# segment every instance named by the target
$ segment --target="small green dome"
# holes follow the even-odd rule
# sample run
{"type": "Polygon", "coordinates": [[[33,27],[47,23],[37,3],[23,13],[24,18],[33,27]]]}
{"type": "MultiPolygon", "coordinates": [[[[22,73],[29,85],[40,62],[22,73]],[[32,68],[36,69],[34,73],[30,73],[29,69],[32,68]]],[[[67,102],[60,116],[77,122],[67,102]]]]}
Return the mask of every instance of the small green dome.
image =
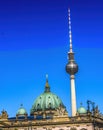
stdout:
{"type": "Polygon", "coordinates": [[[86,114],[87,112],[87,110],[82,106],[79,107],[81,108],[78,108],[77,112],[80,114],[86,114]]]}
{"type": "Polygon", "coordinates": [[[27,114],[27,113],[25,109],[25,107],[24,109],[22,104],[21,106],[18,110],[16,114],[18,116],[28,115],[27,114]]]}
{"type": "Polygon", "coordinates": [[[42,111],[51,110],[55,110],[59,108],[61,105],[64,109],[65,107],[62,102],[60,98],[56,95],[51,92],[50,91],[50,87],[48,83],[48,79],[46,82],[45,89],[44,93],[43,93],[38,97],[37,98],[34,102],[34,104],[32,106],[30,113],[31,115],[35,113],[33,112],[42,111]]]}

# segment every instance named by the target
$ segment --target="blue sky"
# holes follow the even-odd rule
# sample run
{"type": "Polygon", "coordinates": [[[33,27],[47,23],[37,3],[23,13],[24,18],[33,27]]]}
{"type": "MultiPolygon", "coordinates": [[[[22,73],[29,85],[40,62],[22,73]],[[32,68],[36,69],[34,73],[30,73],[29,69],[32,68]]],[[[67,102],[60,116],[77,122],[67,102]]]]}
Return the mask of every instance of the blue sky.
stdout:
{"type": "Polygon", "coordinates": [[[71,9],[72,32],[73,38],[73,49],[75,53],[75,59],[79,66],[79,70],[76,76],[76,85],[77,103],[77,107],[79,107],[81,101],[86,108],[86,103],[87,99],[94,101],[99,107],[103,114],[103,104],[101,99],[103,99],[103,80],[102,76],[103,72],[103,33],[103,10],[102,6],[103,4],[102,0],[54,0],[16,0],[4,0],[0,2],[0,87],[1,91],[0,98],[0,110],[4,109],[8,111],[9,116],[15,116],[18,109],[21,103],[23,104],[29,114],[32,105],[37,96],[39,96],[44,90],[45,80],[45,76],[48,72],[49,78],[49,83],[51,87],[51,91],[59,96],[62,100],[64,104],[67,108],[69,115],[71,115],[70,100],[70,86],[69,75],[65,71],[65,66],[67,62],[67,53],[69,49],[68,16],[68,7],[72,8],[71,9]]]}

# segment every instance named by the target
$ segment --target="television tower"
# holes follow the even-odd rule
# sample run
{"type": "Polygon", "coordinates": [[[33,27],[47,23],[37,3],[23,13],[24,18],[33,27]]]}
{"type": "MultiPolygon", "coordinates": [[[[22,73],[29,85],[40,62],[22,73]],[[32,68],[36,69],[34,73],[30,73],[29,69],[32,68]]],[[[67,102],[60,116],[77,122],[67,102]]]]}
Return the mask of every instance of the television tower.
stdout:
{"type": "Polygon", "coordinates": [[[78,66],[75,62],[74,57],[74,53],[72,49],[72,36],[71,25],[70,10],[69,8],[68,10],[69,24],[69,35],[70,45],[70,49],[68,53],[68,59],[69,59],[67,64],[66,67],[66,72],[70,74],[70,81],[71,95],[71,104],[72,116],[76,116],[76,111],[77,113],[76,106],[76,99],[75,84],[75,75],[78,71],[78,66]]]}

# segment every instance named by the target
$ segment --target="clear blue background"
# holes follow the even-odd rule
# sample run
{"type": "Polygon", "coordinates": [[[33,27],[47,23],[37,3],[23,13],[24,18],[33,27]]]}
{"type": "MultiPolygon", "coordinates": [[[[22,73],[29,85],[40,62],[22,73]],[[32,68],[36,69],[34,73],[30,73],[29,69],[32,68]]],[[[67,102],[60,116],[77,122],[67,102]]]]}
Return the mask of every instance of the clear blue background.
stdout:
{"type": "Polygon", "coordinates": [[[67,108],[69,115],[71,115],[70,98],[70,86],[69,75],[65,71],[65,66],[67,62],[67,53],[69,49],[68,22],[68,7],[72,8],[71,9],[72,30],[73,38],[73,49],[75,53],[75,59],[79,66],[79,71],[76,77],[76,85],[77,105],[79,108],[81,101],[85,107],[88,107],[86,103],[87,99],[94,101],[98,105],[102,113],[103,111],[103,48],[103,0],[2,0],[0,3],[0,110],[2,111],[3,109],[7,110],[9,116],[15,116],[18,109],[21,103],[23,104],[29,114],[32,105],[37,96],[44,92],[45,80],[45,76],[48,72],[49,78],[49,83],[51,87],[51,91],[55,93],[60,97],[67,108]]]}

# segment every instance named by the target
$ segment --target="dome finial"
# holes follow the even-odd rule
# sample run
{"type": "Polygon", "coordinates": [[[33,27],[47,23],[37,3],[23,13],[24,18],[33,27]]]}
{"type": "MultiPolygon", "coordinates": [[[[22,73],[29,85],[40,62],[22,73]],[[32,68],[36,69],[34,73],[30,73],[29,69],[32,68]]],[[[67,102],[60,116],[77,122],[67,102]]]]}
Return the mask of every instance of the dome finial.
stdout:
{"type": "Polygon", "coordinates": [[[48,74],[46,74],[46,81],[45,88],[45,92],[50,92],[50,87],[48,83],[48,74]]]}
{"type": "Polygon", "coordinates": [[[46,74],[46,81],[48,81],[48,74],[46,74]]]}
{"type": "Polygon", "coordinates": [[[69,33],[70,45],[70,52],[72,52],[72,36],[71,25],[71,21],[70,12],[70,8],[68,8],[68,14],[69,26],[69,33]]]}
{"type": "Polygon", "coordinates": [[[81,108],[83,105],[82,101],[80,104],[81,108]]]}
{"type": "Polygon", "coordinates": [[[23,104],[21,102],[20,106],[23,107],[23,104]]]}

